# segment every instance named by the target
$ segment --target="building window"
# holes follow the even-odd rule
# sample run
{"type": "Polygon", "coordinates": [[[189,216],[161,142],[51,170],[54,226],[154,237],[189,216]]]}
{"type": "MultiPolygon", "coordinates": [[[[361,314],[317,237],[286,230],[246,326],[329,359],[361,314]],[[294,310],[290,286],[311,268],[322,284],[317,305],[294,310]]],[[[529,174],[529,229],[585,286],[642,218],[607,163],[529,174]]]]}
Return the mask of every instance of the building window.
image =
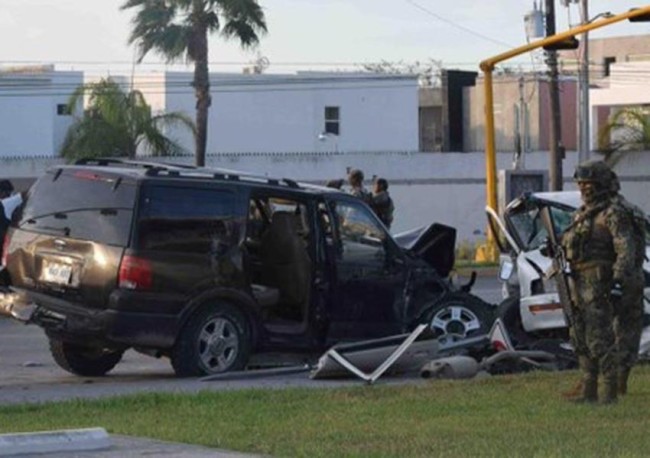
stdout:
{"type": "Polygon", "coordinates": [[[71,115],[71,112],[68,105],[66,104],[57,104],[57,115],[71,115]]]}
{"type": "Polygon", "coordinates": [[[610,68],[612,64],[616,62],[616,57],[605,57],[604,60],[604,75],[605,77],[610,76],[610,68]]]}
{"type": "Polygon", "coordinates": [[[325,125],[324,132],[335,135],[340,135],[340,107],[336,106],[326,106],[324,114],[325,116],[325,125]]]}

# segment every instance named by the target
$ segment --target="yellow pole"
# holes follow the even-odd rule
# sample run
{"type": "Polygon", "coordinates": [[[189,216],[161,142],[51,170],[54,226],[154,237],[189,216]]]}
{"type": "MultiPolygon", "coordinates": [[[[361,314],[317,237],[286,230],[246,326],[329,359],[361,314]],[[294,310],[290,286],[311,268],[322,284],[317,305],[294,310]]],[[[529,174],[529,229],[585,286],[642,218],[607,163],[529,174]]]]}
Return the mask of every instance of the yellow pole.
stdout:
{"type": "Polygon", "coordinates": [[[484,92],[485,126],[486,130],[485,135],[486,167],[486,185],[487,205],[496,211],[498,207],[497,198],[496,153],[495,138],[494,115],[493,87],[492,80],[492,68],[483,68],[484,74],[484,92]]]}

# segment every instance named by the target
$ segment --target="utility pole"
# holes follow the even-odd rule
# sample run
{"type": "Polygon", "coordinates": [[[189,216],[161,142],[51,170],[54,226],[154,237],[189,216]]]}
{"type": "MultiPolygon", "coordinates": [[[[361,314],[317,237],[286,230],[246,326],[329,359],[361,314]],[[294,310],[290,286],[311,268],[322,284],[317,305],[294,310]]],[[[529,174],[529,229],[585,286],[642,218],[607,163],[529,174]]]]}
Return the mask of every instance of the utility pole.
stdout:
{"type": "MultiPolygon", "coordinates": [[[[549,164],[550,186],[550,191],[560,191],[563,187],[563,182],[562,161],[564,157],[564,149],[561,138],[561,118],[559,97],[557,51],[547,51],[547,63],[549,70],[549,87],[551,116],[549,144],[549,164]]],[[[545,0],[545,28],[547,37],[555,35],[555,13],[554,0],[545,0]]]]}
{"type": "MultiPolygon", "coordinates": [[[[589,159],[590,149],[590,121],[589,98],[589,82],[590,78],[589,71],[589,41],[588,34],[586,31],[582,36],[580,63],[579,94],[579,103],[578,107],[579,113],[579,153],[578,158],[580,163],[589,159]]],[[[581,21],[583,25],[589,23],[588,0],[581,0],[581,21]]]]}

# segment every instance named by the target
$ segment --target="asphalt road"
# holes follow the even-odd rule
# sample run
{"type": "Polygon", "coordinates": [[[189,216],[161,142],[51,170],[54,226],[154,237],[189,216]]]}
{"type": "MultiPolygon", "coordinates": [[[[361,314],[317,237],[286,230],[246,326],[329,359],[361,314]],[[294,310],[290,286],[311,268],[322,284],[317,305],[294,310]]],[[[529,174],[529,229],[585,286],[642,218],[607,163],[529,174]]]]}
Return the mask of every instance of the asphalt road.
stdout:
{"type": "MultiPolygon", "coordinates": [[[[24,325],[8,318],[0,318],[0,405],[30,402],[43,402],[63,400],[74,398],[93,398],[151,391],[180,392],[196,392],[202,390],[217,390],[250,388],[321,387],[331,387],[362,383],[357,379],[332,381],[328,380],[311,380],[306,372],[294,374],[259,377],[243,377],[207,382],[196,379],[176,379],[168,359],[157,359],[129,350],[114,370],[104,377],[80,377],[67,373],[56,365],[49,353],[47,340],[42,330],[35,325],[24,325]]],[[[499,302],[500,284],[492,277],[478,277],[473,293],[491,303],[499,302]]],[[[380,383],[404,383],[396,378],[381,378],[380,383]]]]}

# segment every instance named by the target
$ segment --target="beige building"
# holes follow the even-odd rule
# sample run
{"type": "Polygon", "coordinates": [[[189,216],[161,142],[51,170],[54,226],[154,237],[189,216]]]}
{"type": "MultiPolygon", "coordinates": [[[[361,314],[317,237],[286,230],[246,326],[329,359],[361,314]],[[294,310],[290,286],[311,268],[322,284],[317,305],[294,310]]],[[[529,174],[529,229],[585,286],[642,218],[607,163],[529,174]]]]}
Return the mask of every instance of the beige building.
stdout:
{"type": "MultiPolygon", "coordinates": [[[[549,150],[550,107],[549,84],[546,76],[531,74],[495,76],[493,83],[496,150],[502,152],[514,152],[518,150],[524,152],[549,150]]],[[[485,145],[484,82],[480,77],[475,87],[465,88],[464,96],[464,151],[482,151],[485,145]]],[[[560,82],[560,95],[562,130],[562,141],[566,150],[576,150],[576,82],[574,78],[563,78],[560,82]]]]}
{"type": "MultiPolygon", "coordinates": [[[[595,79],[603,78],[610,75],[611,65],[615,63],[646,61],[650,61],[650,35],[638,35],[592,39],[589,40],[589,56],[590,78],[595,79]]],[[[579,63],[580,49],[569,51],[563,51],[559,53],[560,68],[563,74],[577,74],[579,63]]]]}

